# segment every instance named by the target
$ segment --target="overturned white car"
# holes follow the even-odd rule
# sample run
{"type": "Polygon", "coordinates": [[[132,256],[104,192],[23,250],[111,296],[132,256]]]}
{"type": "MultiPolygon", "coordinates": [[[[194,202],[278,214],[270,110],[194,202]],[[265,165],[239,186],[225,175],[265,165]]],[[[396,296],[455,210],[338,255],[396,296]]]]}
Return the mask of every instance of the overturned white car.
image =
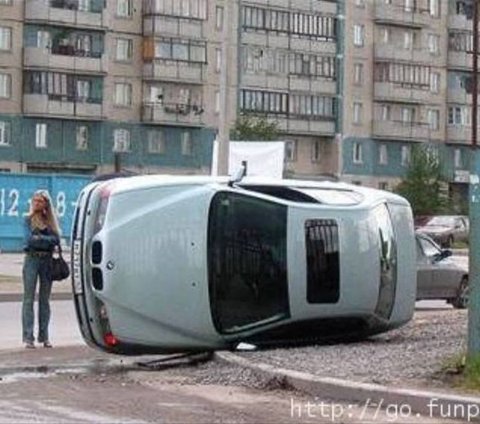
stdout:
{"type": "Polygon", "coordinates": [[[410,206],[403,198],[389,193],[340,183],[278,180],[245,179],[235,184],[227,178],[160,176],[121,178],[89,184],[80,194],[72,233],[72,279],[77,315],[82,334],[87,343],[109,352],[125,354],[158,353],[229,348],[240,341],[258,344],[307,338],[363,337],[400,326],[412,318],[416,289],[415,240],[410,206]]]}

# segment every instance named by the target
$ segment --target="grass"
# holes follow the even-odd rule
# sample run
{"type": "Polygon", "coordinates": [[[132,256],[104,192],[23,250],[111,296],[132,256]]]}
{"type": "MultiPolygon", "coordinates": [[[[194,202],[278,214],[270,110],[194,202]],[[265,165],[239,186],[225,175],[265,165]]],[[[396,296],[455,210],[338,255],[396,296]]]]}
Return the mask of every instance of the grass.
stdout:
{"type": "Polygon", "coordinates": [[[461,388],[477,392],[480,392],[480,355],[475,356],[467,359],[466,353],[462,353],[448,359],[442,364],[441,374],[444,380],[451,385],[461,388]]]}

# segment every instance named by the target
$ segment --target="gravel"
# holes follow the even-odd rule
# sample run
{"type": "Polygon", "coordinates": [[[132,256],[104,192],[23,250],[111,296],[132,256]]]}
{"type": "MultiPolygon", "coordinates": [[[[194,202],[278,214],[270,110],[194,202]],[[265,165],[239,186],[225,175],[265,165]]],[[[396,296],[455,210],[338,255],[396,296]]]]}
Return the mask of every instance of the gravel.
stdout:
{"type": "Polygon", "coordinates": [[[467,311],[450,309],[417,311],[412,321],[403,327],[385,334],[373,337],[363,342],[332,345],[315,345],[298,348],[285,348],[263,351],[235,352],[253,363],[264,363],[282,368],[310,373],[317,376],[338,378],[362,382],[383,384],[393,386],[397,385],[442,386],[442,382],[438,377],[439,372],[448,360],[457,356],[466,350],[467,319],[467,311]]]}

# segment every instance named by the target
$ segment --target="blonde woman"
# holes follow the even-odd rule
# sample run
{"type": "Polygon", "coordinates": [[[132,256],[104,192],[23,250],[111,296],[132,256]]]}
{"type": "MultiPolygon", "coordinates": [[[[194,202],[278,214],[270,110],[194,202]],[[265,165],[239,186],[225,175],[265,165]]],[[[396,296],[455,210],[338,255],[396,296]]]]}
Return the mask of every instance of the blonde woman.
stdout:
{"type": "Polygon", "coordinates": [[[51,270],[51,259],[55,246],[59,245],[60,232],[56,216],[52,208],[50,197],[46,191],[36,191],[32,197],[29,213],[24,222],[24,246],[25,256],[23,270],[24,293],[23,298],[22,316],[23,340],[25,347],[31,349],[35,348],[34,339],[34,303],[37,281],[39,279],[38,335],[37,341],[47,348],[53,347],[49,340],[48,328],[50,317],[50,308],[49,301],[52,287],[51,270]]]}

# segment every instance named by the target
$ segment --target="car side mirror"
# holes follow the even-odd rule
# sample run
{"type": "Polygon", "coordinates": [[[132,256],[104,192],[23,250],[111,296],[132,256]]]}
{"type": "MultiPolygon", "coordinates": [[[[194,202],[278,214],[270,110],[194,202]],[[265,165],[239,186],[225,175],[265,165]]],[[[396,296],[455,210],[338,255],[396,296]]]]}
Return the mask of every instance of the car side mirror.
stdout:
{"type": "Polygon", "coordinates": [[[452,251],[448,249],[444,249],[439,253],[435,255],[434,254],[433,261],[436,262],[437,262],[449,257],[452,256],[452,251]]]}

